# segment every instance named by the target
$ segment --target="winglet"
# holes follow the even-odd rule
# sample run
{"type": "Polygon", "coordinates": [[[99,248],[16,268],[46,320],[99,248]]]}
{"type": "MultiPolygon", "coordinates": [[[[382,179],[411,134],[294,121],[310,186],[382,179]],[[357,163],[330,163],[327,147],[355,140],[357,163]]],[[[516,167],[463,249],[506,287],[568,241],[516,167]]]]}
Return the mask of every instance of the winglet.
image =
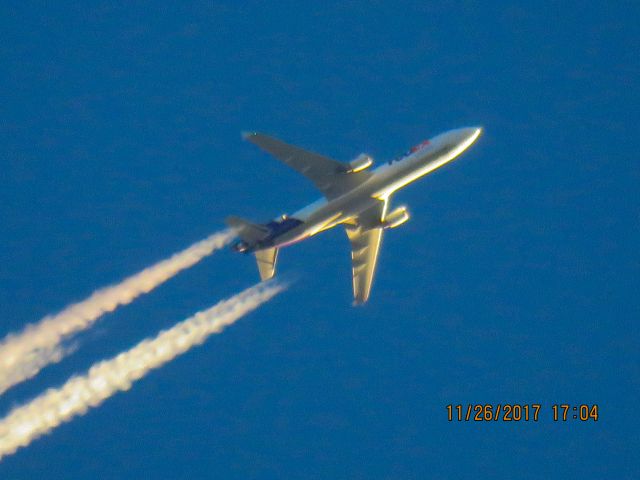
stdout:
{"type": "Polygon", "coordinates": [[[256,135],[258,134],[254,131],[243,131],[242,130],[241,135],[244,140],[248,140],[251,137],[256,135]]]}

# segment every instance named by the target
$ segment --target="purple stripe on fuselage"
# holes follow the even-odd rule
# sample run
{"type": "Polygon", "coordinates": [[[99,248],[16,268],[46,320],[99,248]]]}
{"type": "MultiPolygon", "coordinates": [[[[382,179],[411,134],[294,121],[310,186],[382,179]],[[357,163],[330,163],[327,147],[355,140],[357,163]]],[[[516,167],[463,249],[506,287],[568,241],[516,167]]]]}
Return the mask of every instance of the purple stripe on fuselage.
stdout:
{"type": "Polygon", "coordinates": [[[300,225],[303,223],[301,220],[291,217],[286,218],[278,221],[271,221],[265,225],[270,231],[269,236],[265,238],[262,242],[268,242],[300,225]]]}

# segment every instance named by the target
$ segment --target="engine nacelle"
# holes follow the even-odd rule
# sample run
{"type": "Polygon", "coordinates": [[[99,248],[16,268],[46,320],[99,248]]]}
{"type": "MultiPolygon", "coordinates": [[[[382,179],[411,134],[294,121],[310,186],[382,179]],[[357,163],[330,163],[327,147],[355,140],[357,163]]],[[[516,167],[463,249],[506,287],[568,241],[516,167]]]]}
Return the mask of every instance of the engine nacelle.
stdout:
{"type": "Polygon", "coordinates": [[[388,229],[398,227],[410,219],[410,215],[405,206],[400,206],[390,213],[386,217],[382,224],[383,228],[388,229]]]}
{"type": "Polygon", "coordinates": [[[362,153],[353,160],[348,164],[348,169],[345,173],[354,173],[359,172],[368,168],[373,164],[373,159],[369,155],[362,153]]]}

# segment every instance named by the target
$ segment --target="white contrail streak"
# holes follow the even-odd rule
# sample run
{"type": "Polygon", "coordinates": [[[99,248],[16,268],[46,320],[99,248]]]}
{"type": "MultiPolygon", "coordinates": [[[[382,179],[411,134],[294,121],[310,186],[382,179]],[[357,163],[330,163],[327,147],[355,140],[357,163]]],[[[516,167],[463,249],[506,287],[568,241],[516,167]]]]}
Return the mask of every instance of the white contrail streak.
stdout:
{"type": "Polygon", "coordinates": [[[224,247],[234,236],[229,230],[213,234],[165,260],[159,262],[126,279],[118,284],[97,290],[88,298],[78,303],[70,305],[58,314],[45,317],[39,322],[28,326],[19,334],[10,334],[0,342],[0,394],[15,385],[36,375],[42,368],[51,363],[60,361],[68,352],[60,344],[70,336],[91,326],[101,315],[114,310],[119,306],[129,304],[137,297],[152,290],[181,271],[192,266],[217,249],[224,247]]]}
{"type": "Polygon", "coordinates": [[[269,283],[256,285],[228,299],[177,324],[170,329],[162,332],[155,338],[144,340],[131,349],[122,353],[111,359],[94,364],[86,375],[73,377],[58,389],[50,389],[25,405],[16,408],[0,421],[0,459],[31,443],[35,439],[76,416],[84,414],[89,408],[97,406],[116,392],[128,390],[133,382],[145,376],[150,370],[158,368],[178,355],[185,352],[195,345],[203,343],[209,335],[220,332],[226,327],[274,296],[286,287],[280,284],[269,283]]]}

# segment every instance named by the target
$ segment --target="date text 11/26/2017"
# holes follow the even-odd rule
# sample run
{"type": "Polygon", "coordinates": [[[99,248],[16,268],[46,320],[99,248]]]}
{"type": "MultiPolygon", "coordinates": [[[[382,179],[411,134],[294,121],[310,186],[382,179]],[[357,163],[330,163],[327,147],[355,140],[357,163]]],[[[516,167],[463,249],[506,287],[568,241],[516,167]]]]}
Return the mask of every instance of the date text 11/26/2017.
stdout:
{"type": "Polygon", "coordinates": [[[530,421],[537,422],[542,417],[550,418],[554,421],[560,421],[564,422],[573,420],[585,422],[590,421],[598,422],[599,410],[599,405],[579,404],[575,405],[567,404],[554,404],[544,410],[541,404],[458,404],[448,404],[446,408],[448,421],[482,421],[486,422],[495,421],[509,422],[514,421],[530,421]],[[545,412],[549,412],[550,416],[546,417],[545,412]]]}

